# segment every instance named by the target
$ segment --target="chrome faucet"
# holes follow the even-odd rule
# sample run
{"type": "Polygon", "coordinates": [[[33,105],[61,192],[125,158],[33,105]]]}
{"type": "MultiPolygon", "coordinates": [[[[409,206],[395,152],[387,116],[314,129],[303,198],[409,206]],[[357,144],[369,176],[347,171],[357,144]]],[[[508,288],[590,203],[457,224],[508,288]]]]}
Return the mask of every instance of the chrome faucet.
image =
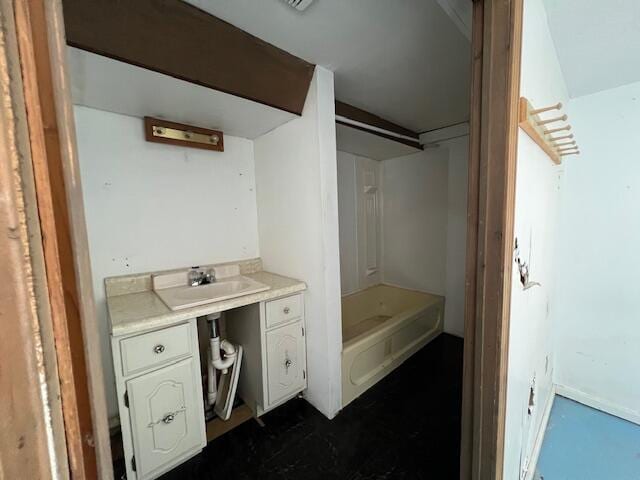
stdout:
{"type": "Polygon", "coordinates": [[[205,272],[201,270],[197,266],[192,268],[189,272],[188,277],[188,282],[190,286],[198,286],[213,283],[216,281],[215,272],[213,268],[209,269],[205,272]]]}

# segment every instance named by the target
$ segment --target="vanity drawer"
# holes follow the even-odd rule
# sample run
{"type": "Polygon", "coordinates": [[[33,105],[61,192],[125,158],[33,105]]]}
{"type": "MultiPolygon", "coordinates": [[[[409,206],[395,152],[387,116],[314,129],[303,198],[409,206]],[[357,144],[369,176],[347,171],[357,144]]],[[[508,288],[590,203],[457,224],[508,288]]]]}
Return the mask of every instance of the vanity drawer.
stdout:
{"type": "Polygon", "coordinates": [[[123,375],[126,376],[187,356],[191,354],[191,324],[187,323],[130,337],[121,340],[121,354],[123,375]]]}
{"type": "Polygon", "coordinates": [[[298,294],[267,302],[266,305],[266,329],[296,319],[301,318],[303,314],[303,299],[302,295],[298,294]]]}

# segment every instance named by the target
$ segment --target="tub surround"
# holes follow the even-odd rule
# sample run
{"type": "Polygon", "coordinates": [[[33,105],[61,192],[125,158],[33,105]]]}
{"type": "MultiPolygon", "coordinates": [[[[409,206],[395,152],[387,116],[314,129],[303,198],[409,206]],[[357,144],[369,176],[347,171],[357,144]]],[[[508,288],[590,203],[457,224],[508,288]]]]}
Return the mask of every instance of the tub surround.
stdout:
{"type": "MultiPolygon", "coordinates": [[[[106,278],[105,285],[110,322],[110,331],[113,337],[169,326],[193,318],[213,313],[220,312],[300,292],[306,290],[306,284],[301,281],[262,270],[262,263],[260,258],[222,264],[199,266],[203,269],[237,264],[240,268],[240,274],[269,286],[268,290],[177,311],[170,310],[152,289],[152,274],[160,272],[153,272],[106,278]]],[[[177,269],[161,273],[177,272],[186,269],[177,269]]]]}
{"type": "Polygon", "coordinates": [[[348,404],[400,365],[408,358],[436,337],[443,331],[444,297],[423,292],[382,284],[342,297],[343,344],[342,363],[342,389],[343,407],[348,404]]]}

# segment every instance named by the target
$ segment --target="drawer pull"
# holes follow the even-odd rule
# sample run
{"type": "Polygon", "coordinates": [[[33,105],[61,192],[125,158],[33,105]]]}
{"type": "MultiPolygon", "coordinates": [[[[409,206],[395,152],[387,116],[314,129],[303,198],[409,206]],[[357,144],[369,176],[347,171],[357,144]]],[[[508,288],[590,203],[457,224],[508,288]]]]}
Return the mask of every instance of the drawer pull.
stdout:
{"type": "Polygon", "coordinates": [[[167,414],[162,420],[163,423],[168,424],[169,424],[174,420],[175,416],[174,414],[167,414]]]}
{"type": "Polygon", "coordinates": [[[283,309],[284,314],[289,314],[290,312],[290,306],[289,308],[288,306],[283,309]]]}
{"type": "Polygon", "coordinates": [[[154,353],[159,354],[163,353],[165,350],[165,346],[161,344],[157,344],[153,349],[154,353]]]}
{"type": "Polygon", "coordinates": [[[180,413],[186,411],[186,406],[185,408],[184,406],[179,409],[175,411],[167,413],[165,416],[154,422],[150,422],[147,426],[148,428],[152,428],[156,425],[160,424],[161,423],[165,424],[169,424],[173,422],[174,421],[176,416],[180,413]]]}

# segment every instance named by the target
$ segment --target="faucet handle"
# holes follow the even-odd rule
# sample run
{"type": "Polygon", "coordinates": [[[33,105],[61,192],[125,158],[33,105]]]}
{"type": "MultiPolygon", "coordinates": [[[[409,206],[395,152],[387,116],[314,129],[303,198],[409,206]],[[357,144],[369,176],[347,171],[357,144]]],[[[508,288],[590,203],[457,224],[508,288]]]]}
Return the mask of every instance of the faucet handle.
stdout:
{"type": "Polygon", "coordinates": [[[215,270],[211,268],[207,270],[206,274],[204,274],[204,281],[207,283],[213,283],[216,281],[216,277],[215,270]]]}
{"type": "Polygon", "coordinates": [[[204,276],[203,272],[199,270],[198,271],[199,267],[192,267],[188,274],[188,281],[189,285],[193,286],[197,286],[201,284],[204,276]]]}

